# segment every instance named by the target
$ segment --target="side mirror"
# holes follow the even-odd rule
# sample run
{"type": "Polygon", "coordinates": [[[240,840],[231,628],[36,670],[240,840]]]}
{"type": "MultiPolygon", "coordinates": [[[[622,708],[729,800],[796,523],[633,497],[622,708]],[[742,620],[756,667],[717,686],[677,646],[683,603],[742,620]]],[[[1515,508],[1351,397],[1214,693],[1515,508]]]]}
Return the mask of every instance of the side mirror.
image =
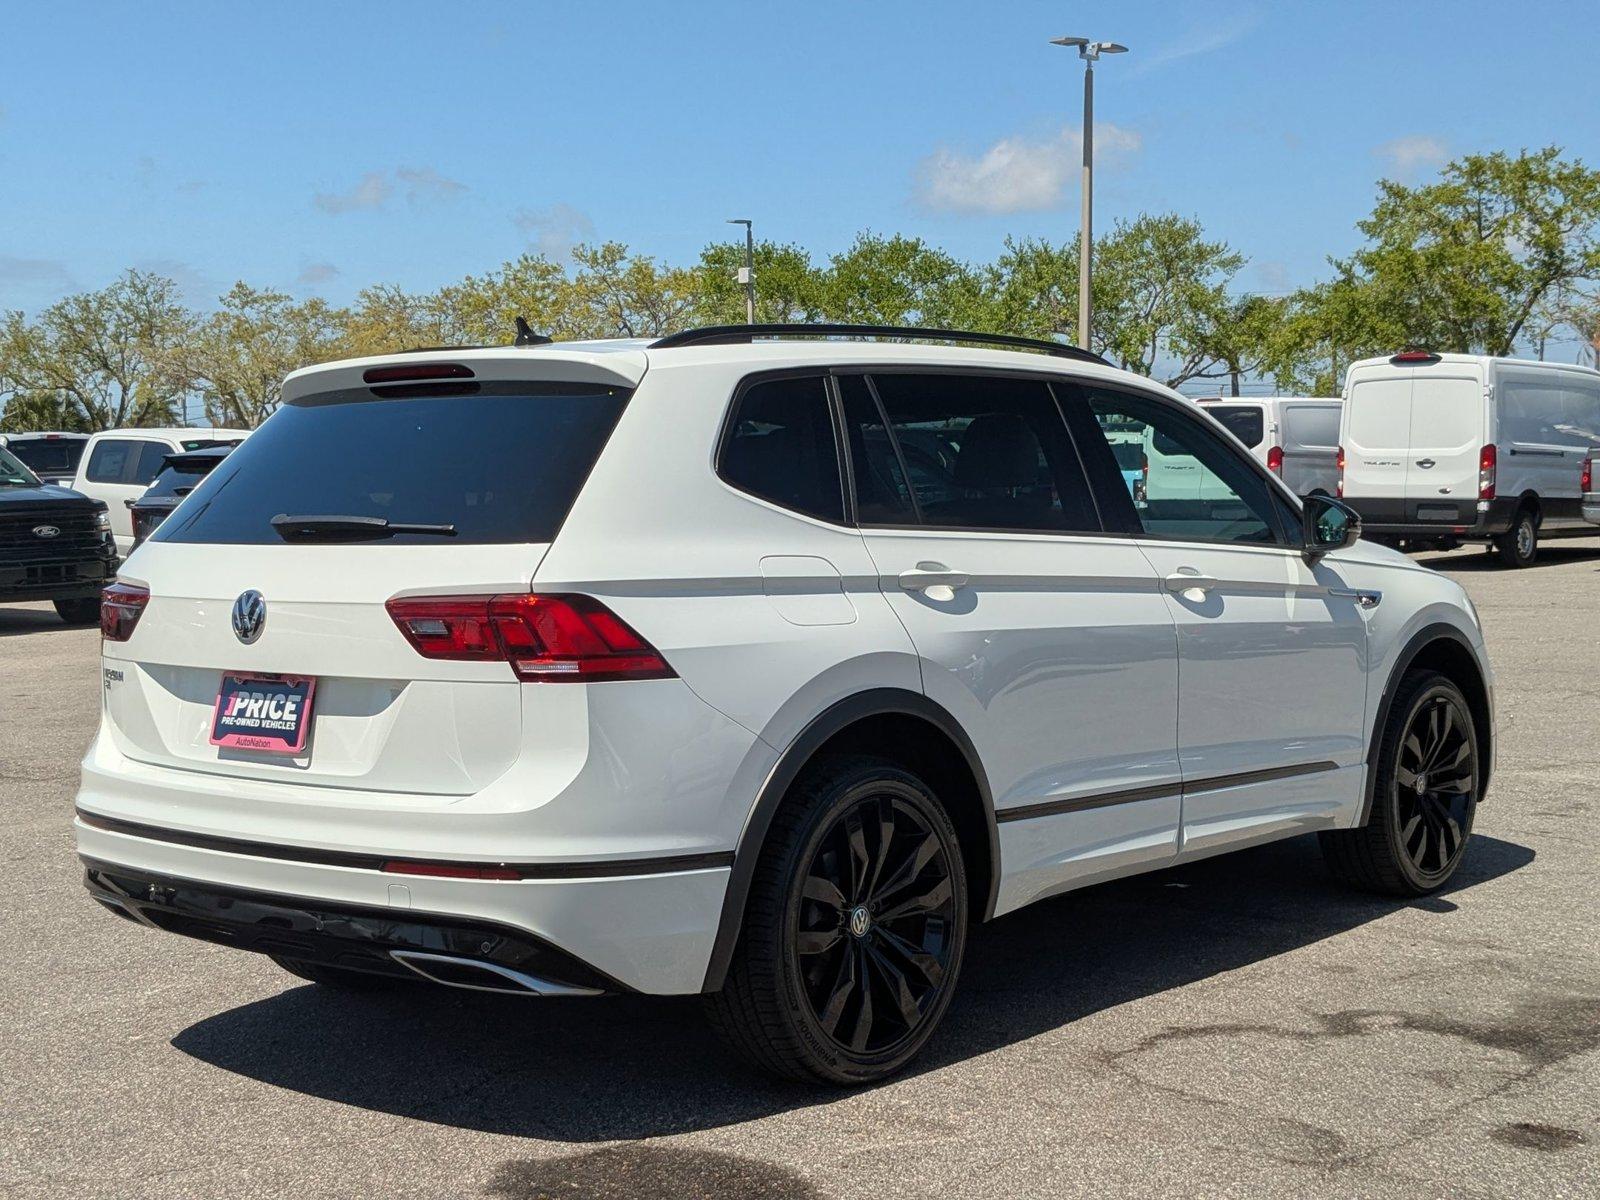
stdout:
{"type": "Polygon", "coordinates": [[[1354,544],[1361,536],[1362,525],[1359,515],[1347,504],[1328,496],[1312,495],[1303,500],[1303,550],[1309,560],[1354,544]]]}

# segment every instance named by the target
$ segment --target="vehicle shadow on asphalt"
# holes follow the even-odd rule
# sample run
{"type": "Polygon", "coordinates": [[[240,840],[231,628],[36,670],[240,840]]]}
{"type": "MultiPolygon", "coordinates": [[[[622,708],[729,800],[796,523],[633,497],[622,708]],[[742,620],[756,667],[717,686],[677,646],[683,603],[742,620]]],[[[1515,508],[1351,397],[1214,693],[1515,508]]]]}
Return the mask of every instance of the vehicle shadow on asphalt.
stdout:
{"type": "MultiPolygon", "coordinates": [[[[172,1038],[174,1047],[209,1064],[271,1085],[367,1109],[473,1130],[582,1143],[655,1137],[729,1125],[837,1099],[843,1092],[767,1081],[724,1051],[701,1018],[696,998],[526,999],[417,987],[379,994],[344,994],[314,986],[291,986],[286,975],[284,992],[201,1020],[172,1038]]],[[[914,1073],[948,1066],[1071,1023],[1087,1015],[1277,956],[1351,930],[1408,906],[1403,902],[1351,893],[1327,877],[1314,838],[1300,838],[1080,891],[1034,905],[973,931],[956,1001],[914,1073]]],[[[1532,848],[1478,834],[1450,888],[1415,905],[1450,919],[1451,895],[1525,867],[1535,859],[1532,848]]]]}
{"type": "MultiPolygon", "coordinates": [[[[1415,559],[1419,564],[1437,570],[1453,572],[1495,572],[1503,570],[1514,573],[1512,568],[1502,566],[1500,557],[1485,552],[1442,555],[1436,554],[1420,554],[1415,559]]],[[[1578,546],[1541,544],[1534,562],[1522,571],[1537,571],[1541,568],[1583,562],[1600,562],[1600,546],[1587,542],[1578,546]]]]}
{"type": "Polygon", "coordinates": [[[81,627],[68,625],[51,609],[13,608],[0,605],[0,637],[15,636],[47,631],[59,631],[81,627]]]}

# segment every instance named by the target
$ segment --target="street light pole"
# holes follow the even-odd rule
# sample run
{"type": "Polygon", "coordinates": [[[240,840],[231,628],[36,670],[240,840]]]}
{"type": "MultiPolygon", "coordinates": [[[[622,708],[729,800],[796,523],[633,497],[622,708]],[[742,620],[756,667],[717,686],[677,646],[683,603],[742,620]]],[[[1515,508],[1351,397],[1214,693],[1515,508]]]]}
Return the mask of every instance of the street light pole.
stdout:
{"type": "Polygon", "coordinates": [[[744,284],[746,297],[746,314],[747,324],[755,324],[755,287],[753,273],[753,222],[749,219],[730,219],[727,223],[743,225],[746,231],[745,263],[739,274],[739,281],[744,284]]]}
{"type": "Polygon", "coordinates": [[[1094,64],[1102,54],[1126,52],[1127,47],[1111,42],[1094,42],[1084,38],[1064,37],[1051,40],[1053,44],[1076,48],[1085,64],[1083,104],[1082,153],[1082,184],[1080,234],[1079,291],[1077,339],[1081,347],[1092,348],[1092,305],[1091,301],[1092,257],[1093,88],[1094,82],[1094,64]]]}

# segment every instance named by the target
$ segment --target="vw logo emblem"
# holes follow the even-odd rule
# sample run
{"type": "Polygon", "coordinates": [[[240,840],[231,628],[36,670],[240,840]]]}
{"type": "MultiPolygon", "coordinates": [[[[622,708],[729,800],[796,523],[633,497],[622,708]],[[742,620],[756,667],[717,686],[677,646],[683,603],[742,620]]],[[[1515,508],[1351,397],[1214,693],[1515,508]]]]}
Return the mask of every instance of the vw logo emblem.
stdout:
{"type": "Polygon", "coordinates": [[[35,537],[48,539],[58,537],[61,531],[57,526],[45,524],[33,527],[32,532],[35,537]]]}
{"type": "Polygon", "coordinates": [[[870,914],[865,906],[858,906],[850,912],[848,922],[849,933],[858,938],[864,937],[870,928],[871,922],[870,914]]]}
{"type": "Polygon", "coordinates": [[[264,629],[266,618],[266,602],[260,592],[253,589],[244,592],[234,601],[231,620],[233,630],[240,643],[251,644],[258,640],[264,629]]]}

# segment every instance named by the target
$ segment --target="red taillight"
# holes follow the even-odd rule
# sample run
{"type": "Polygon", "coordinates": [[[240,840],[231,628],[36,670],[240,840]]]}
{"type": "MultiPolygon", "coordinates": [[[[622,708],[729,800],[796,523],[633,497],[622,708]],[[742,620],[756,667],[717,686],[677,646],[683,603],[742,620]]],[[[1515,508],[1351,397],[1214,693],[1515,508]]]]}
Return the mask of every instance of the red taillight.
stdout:
{"type": "Polygon", "coordinates": [[[517,677],[525,681],[592,682],[670,678],[676,674],[651,645],[599,601],[583,595],[509,594],[489,596],[395,598],[386,607],[405,638],[426,658],[508,662],[517,677]]]}
{"type": "Polygon", "coordinates": [[[1336,485],[1336,496],[1340,498],[1344,497],[1346,458],[1344,449],[1341,444],[1336,450],[1336,465],[1338,474],[1336,485]]]}
{"type": "Polygon", "coordinates": [[[1282,447],[1275,445],[1269,448],[1267,455],[1267,466],[1270,471],[1282,477],[1284,454],[1282,447]]]}
{"type": "Polygon", "coordinates": [[[1497,453],[1495,445],[1489,444],[1482,447],[1480,452],[1479,471],[1479,500],[1492,500],[1496,498],[1496,477],[1497,453]]]}
{"type": "Polygon", "coordinates": [[[1592,492],[1593,466],[1592,456],[1586,456],[1581,466],[1580,473],[1580,491],[1586,494],[1592,492]]]}
{"type": "Polygon", "coordinates": [[[133,632],[150,598],[149,589],[139,586],[118,582],[102,590],[100,615],[102,636],[105,641],[126,642],[133,632]]]}
{"type": "Polygon", "coordinates": [[[516,880],[522,877],[519,871],[511,867],[447,863],[441,862],[419,862],[399,860],[383,862],[381,870],[386,873],[445,878],[491,880],[516,880]]]}
{"type": "Polygon", "coordinates": [[[363,372],[363,381],[369,384],[395,383],[447,379],[469,379],[474,377],[474,372],[463,364],[452,363],[422,362],[395,366],[370,368],[363,372]]]}
{"type": "Polygon", "coordinates": [[[1436,353],[1423,349],[1408,349],[1391,356],[1390,362],[1396,364],[1436,363],[1440,361],[1440,356],[1436,353]]]}

